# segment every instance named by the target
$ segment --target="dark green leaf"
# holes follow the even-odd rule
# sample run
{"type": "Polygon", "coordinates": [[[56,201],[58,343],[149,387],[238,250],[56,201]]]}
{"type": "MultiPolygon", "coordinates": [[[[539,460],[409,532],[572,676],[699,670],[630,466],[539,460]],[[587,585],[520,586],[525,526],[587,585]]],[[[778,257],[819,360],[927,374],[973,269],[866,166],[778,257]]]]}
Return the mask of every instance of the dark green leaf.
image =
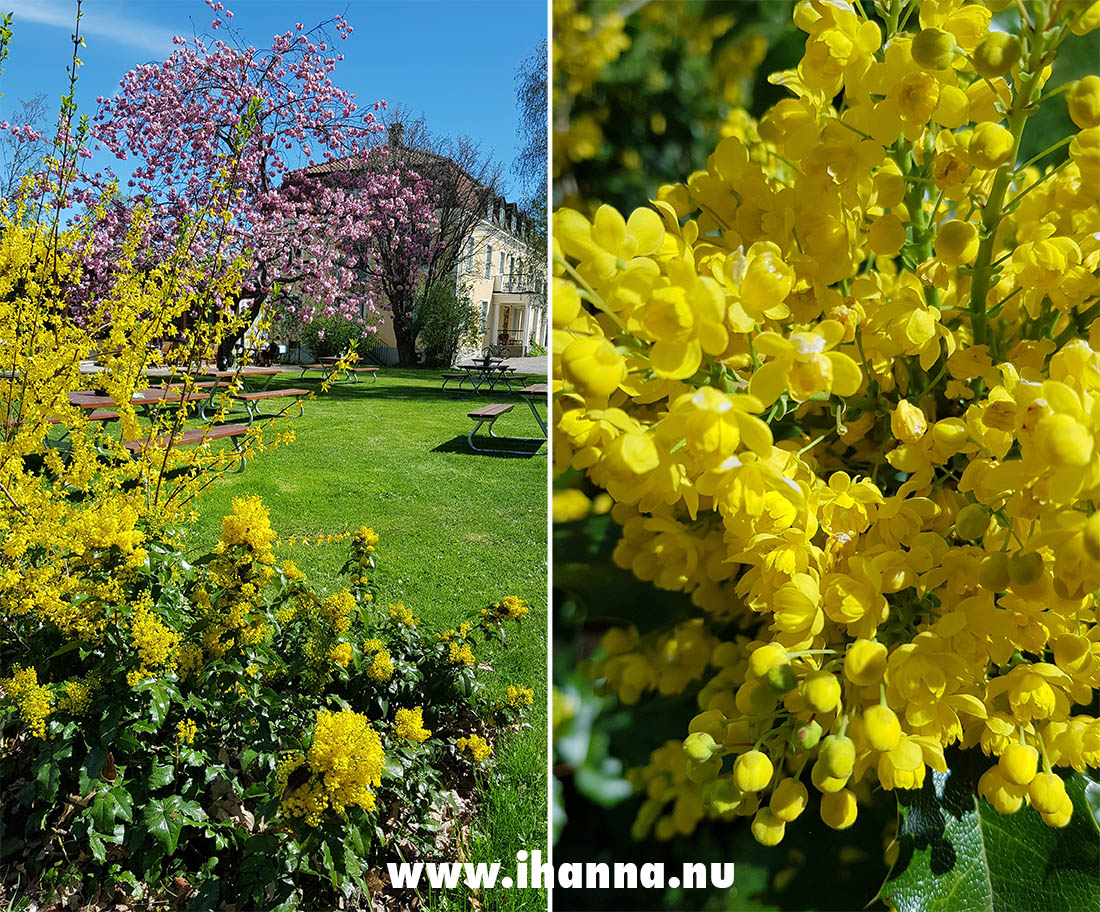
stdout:
{"type": "Polygon", "coordinates": [[[949,751],[949,772],[929,776],[921,790],[898,791],[900,855],[879,896],[901,912],[950,912],[1072,909],[1078,912],[1100,909],[1100,831],[1085,798],[1087,780],[1078,773],[1067,778],[1067,791],[1074,804],[1074,816],[1066,827],[1058,829],[1045,826],[1038,813],[1028,806],[1011,815],[1001,815],[976,794],[977,779],[982,771],[981,761],[970,752],[949,751]]]}
{"type": "Polygon", "coordinates": [[[90,831],[88,835],[89,847],[94,859],[99,862],[105,862],[106,858],[106,850],[104,840],[94,831],[90,831]]]}
{"type": "Polygon", "coordinates": [[[151,789],[161,788],[169,784],[173,778],[173,770],[170,764],[163,764],[153,763],[147,782],[148,788],[151,789]]]}
{"type": "Polygon", "coordinates": [[[324,870],[328,874],[333,887],[338,887],[340,879],[335,868],[330,848],[327,839],[321,843],[321,853],[324,870]]]}
{"type": "Polygon", "coordinates": [[[99,794],[91,804],[88,813],[95,825],[95,829],[102,834],[109,833],[114,830],[116,820],[121,818],[129,823],[132,819],[132,804],[129,794],[119,788],[113,788],[108,791],[99,794]]]}
{"type": "Polygon", "coordinates": [[[179,796],[172,796],[166,799],[158,799],[148,802],[143,811],[143,819],[149,831],[164,848],[168,854],[173,854],[176,848],[183,823],[183,819],[180,810],[181,801],[179,796]]]}
{"type": "Polygon", "coordinates": [[[150,708],[150,714],[152,721],[158,728],[163,722],[168,712],[170,704],[170,697],[167,689],[162,686],[154,686],[150,688],[151,703],[150,708]]]}

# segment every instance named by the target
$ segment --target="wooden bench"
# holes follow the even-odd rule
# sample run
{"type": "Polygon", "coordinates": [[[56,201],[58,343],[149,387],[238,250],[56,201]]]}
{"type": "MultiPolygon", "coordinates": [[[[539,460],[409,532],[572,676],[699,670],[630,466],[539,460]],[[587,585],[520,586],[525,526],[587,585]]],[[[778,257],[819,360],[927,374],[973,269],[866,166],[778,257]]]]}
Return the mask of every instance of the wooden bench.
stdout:
{"type": "Polygon", "coordinates": [[[451,373],[444,373],[442,376],[443,383],[440,389],[447,390],[447,383],[452,380],[458,380],[459,384],[458,389],[462,389],[462,382],[468,378],[468,374],[464,373],[453,372],[451,373]]]}
{"type": "MultiPolygon", "coordinates": [[[[352,383],[359,383],[358,374],[363,373],[369,374],[376,383],[379,367],[353,367],[349,366],[341,369],[352,383]]],[[[301,374],[299,379],[304,379],[307,371],[319,371],[325,374],[324,380],[338,372],[336,364],[311,364],[302,366],[301,374]]]]}
{"type": "MultiPolygon", "coordinates": [[[[269,390],[258,392],[244,392],[235,394],[233,398],[244,402],[249,416],[249,423],[253,423],[258,417],[277,417],[273,414],[267,415],[259,411],[258,403],[263,400],[295,396],[299,399],[310,396],[310,391],[302,389],[291,388],[278,390],[269,390]]],[[[299,418],[304,414],[304,407],[299,401],[299,418]]]]}
{"type": "MultiPolygon", "coordinates": [[[[188,429],[171,440],[171,446],[176,447],[202,443],[211,440],[231,438],[240,458],[239,472],[244,470],[246,459],[239,439],[248,432],[248,426],[240,424],[228,424],[188,429]]],[[[169,435],[161,435],[154,440],[150,437],[123,442],[124,447],[135,454],[145,450],[151,442],[161,448],[167,447],[170,439],[169,435]]]]}
{"type": "Polygon", "coordinates": [[[489,449],[477,447],[474,442],[475,435],[484,423],[488,423],[487,431],[490,436],[501,440],[500,436],[493,433],[493,426],[500,417],[513,409],[515,405],[498,403],[487,405],[467,413],[468,417],[474,420],[475,424],[468,436],[468,442],[471,449],[475,452],[493,453],[518,452],[495,449],[489,449]]]}

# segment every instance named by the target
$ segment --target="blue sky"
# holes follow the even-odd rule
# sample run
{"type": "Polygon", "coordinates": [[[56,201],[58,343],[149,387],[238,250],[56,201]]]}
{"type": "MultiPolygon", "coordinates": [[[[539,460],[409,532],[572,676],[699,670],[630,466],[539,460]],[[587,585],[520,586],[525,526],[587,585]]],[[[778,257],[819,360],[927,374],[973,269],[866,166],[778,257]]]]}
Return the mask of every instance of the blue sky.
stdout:
{"type": "MultiPolygon", "coordinates": [[[[547,0],[238,0],[225,4],[236,13],[231,23],[247,42],[261,48],[299,21],[311,26],[342,12],[355,30],[348,40],[338,43],[345,58],[334,74],[334,83],[355,94],[363,107],[382,99],[425,115],[430,129],[443,135],[470,135],[503,166],[504,188],[511,199],[516,182],[510,168],[519,148],[514,76],[520,64],[547,34],[547,0]]],[[[114,96],[121,76],[136,64],[165,58],[172,51],[172,35],[208,34],[212,15],[203,0],[85,0],[82,27],[86,42],[77,95],[82,111],[93,114],[97,95],[114,96]]],[[[67,88],[66,66],[70,58],[75,2],[60,0],[0,0],[0,9],[14,11],[12,48],[0,80],[0,120],[11,116],[20,99],[46,92],[53,111],[67,88]]]]}

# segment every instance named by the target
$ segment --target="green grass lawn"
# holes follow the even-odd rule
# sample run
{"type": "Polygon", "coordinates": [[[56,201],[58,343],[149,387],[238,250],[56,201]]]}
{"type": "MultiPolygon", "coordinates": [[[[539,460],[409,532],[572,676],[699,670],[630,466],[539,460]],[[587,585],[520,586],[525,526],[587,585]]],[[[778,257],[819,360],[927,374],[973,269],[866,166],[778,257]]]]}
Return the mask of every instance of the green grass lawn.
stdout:
{"type": "MultiPolygon", "coordinates": [[[[540,433],[528,405],[516,394],[441,391],[438,371],[383,368],[375,381],[337,384],[307,404],[304,418],[279,420],[278,427],[294,427],[297,442],[249,461],[244,473],[229,475],[214,485],[199,502],[200,520],[188,538],[196,552],[207,550],[220,534],[220,521],[236,495],[259,494],[270,511],[272,524],[282,538],[353,531],[365,523],[380,533],[378,580],[380,602],[404,601],[423,622],[440,629],[456,626],[466,613],[512,593],[529,601],[532,610],[520,627],[509,630],[508,648],[483,650],[477,659],[493,667],[484,677],[493,694],[502,696],[509,683],[535,688],[535,704],[527,717],[531,727],[507,738],[497,751],[504,781],[484,796],[468,861],[502,861],[502,874],[513,871],[516,850],[546,847],[547,456],[474,455],[465,440],[473,423],[465,413],[491,402],[515,402],[515,408],[497,422],[496,433],[530,437],[540,433]]],[[[335,588],[348,545],[343,541],[331,545],[283,547],[278,556],[292,559],[318,587],[335,588]]],[[[531,891],[496,891],[480,896],[490,909],[545,908],[545,896],[531,891]]],[[[276,378],[271,388],[319,385],[290,373],[276,378]]],[[[457,909],[464,901],[458,895],[441,899],[457,909]]]]}

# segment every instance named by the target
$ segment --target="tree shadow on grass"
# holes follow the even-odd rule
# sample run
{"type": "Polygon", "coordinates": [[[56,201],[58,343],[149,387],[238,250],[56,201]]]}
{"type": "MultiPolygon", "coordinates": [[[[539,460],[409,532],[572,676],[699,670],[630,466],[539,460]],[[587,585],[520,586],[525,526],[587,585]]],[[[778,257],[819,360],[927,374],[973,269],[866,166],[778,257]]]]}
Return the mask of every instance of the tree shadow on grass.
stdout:
{"type": "Polygon", "coordinates": [[[430,452],[453,453],[469,456],[477,456],[498,458],[529,459],[536,456],[538,450],[545,445],[545,440],[535,441],[497,440],[486,437],[479,437],[478,444],[483,450],[477,451],[471,449],[467,435],[458,435],[433,448],[430,452]],[[528,446],[532,447],[530,453],[518,453],[509,451],[528,446]]]}

